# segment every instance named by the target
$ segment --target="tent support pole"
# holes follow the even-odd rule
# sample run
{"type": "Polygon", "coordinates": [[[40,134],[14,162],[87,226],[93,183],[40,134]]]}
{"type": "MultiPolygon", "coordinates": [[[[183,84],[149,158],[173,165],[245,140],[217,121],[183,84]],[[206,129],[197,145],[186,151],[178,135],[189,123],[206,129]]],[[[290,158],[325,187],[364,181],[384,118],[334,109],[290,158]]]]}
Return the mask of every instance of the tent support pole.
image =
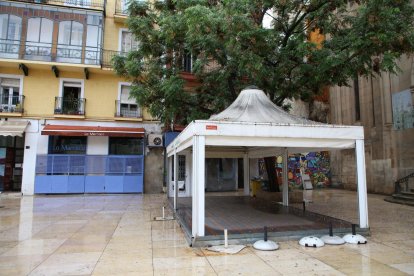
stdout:
{"type": "Polygon", "coordinates": [[[175,212],[177,210],[177,206],[178,190],[178,178],[177,180],[178,172],[177,174],[178,170],[177,153],[175,148],[173,157],[174,159],[174,170],[173,174],[174,178],[174,208],[175,212]]]}
{"type": "Polygon", "coordinates": [[[165,169],[166,171],[166,180],[167,194],[169,199],[172,195],[171,184],[171,170],[170,166],[171,164],[170,159],[172,158],[167,156],[166,159],[165,169]]]}
{"type": "Polygon", "coordinates": [[[283,152],[283,171],[282,169],[283,177],[283,206],[287,206],[289,205],[288,190],[288,151],[286,147],[283,152]]]}
{"type": "Polygon", "coordinates": [[[193,162],[192,166],[193,170],[192,210],[192,235],[195,239],[195,237],[201,237],[205,235],[205,173],[205,136],[193,136],[193,162]]]}
{"type": "Polygon", "coordinates": [[[247,196],[250,194],[250,161],[247,153],[245,153],[243,159],[243,168],[244,176],[243,180],[244,186],[244,195],[247,196]]]}
{"type": "Polygon", "coordinates": [[[356,154],[357,176],[358,198],[359,208],[359,228],[369,228],[368,219],[368,210],[367,193],[366,176],[365,163],[365,159],[364,140],[356,140],[356,145],[355,150],[356,154]]]}

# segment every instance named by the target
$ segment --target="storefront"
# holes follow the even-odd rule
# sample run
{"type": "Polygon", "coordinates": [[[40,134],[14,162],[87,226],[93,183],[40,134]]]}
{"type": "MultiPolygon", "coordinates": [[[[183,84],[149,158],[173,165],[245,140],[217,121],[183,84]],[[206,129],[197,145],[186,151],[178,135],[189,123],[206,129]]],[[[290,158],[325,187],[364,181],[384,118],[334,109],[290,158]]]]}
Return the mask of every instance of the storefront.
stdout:
{"type": "Polygon", "coordinates": [[[46,125],[41,132],[42,136],[48,137],[39,148],[46,148],[47,154],[38,153],[36,157],[35,184],[34,194],[97,193],[142,193],[144,176],[144,128],[86,126],[46,125]]]}
{"type": "Polygon", "coordinates": [[[28,122],[26,121],[1,121],[0,124],[0,192],[5,191],[21,191],[22,179],[22,171],[24,148],[24,132],[28,122]]]}

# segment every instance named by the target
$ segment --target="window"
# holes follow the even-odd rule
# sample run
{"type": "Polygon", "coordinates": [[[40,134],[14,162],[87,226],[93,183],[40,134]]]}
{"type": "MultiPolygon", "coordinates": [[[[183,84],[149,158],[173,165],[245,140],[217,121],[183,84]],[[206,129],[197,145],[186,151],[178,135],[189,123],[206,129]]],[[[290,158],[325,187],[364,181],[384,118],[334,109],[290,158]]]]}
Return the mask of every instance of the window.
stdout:
{"type": "Polygon", "coordinates": [[[143,138],[138,138],[116,137],[109,137],[109,155],[143,155],[143,138]]]}
{"type": "Polygon", "coordinates": [[[185,181],[185,177],[186,173],[185,169],[186,169],[185,161],[186,161],[185,155],[178,155],[178,181],[185,181]]]}
{"type": "Polygon", "coordinates": [[[60,97],[56,97],[55,108],[55,114],[80,115],[84,115],[85,100],[83,97],[83,81],[78,81],[75,79],[61,79],[61,86],[60,97]]]}
{"type": "Polygon", "coordinates": [[[62,62],[81,63],[82,53],[83,31],[83,26],[81,23],[74,21],[62,21],[59,25],[58,45],[57,50],[57,61],[62,62]]]}
{"type": "Polygon", "coordinates": [[[121,29],[120,32],[120,51],[123,53],[127,53],[133,50],[137,50],[139,45],[139,44],[136,40],[133,34],[127,30],[123,29],[121,29]]]}
{"type": "Polygon", "coordinates": [[[0,57],[9,58],[18,58],[21,33],[22,23],[22,19],[17,16],[6,14],[0,14],[0,57]]]}
{"type": "Polygon", "coordinates": [[[141,110],[137,103],[136,104],[136,100],[134,97],[130,97],[130,85],[122,84],[120,86],[120,91],[119,100],[117,106],[117,116],[122,117],[137,118],[141,117],[141,110]]]}
{"type": "Polygon", "coordinates": [[[13,78],[9,78],[1,77],[0,80],[0,112],[22,112],[22,106],[20,92],[20,79],[13,78]]]}
{"type": "Polygon", "coordinates": [[[53,34],[53,21],[45,18],[30,18],[28,21],[28,28],[26,42],[25,57],[28,59],[32,59],[50,61],[51,59],[52,38],[53,34]]]}
{"type": "Polygon", "coordinates": [[[51,154],[86,154],[87,141],[87,137],[83,137],[81,136],[77,137],[71,136],[49,136],[49,146],[48,153],[51,154]]]}
{"type": "Polygon", "coordinates": [[[85,55],[85,64],[93,64],[97,65],[100,64],[101,49],[102,35],[102,17],[95,15],[88,15],[87,24],[86,44],[85,55]]]}
{"type": "Polygon", "coordinates": [[[120,10],[121,14],[127,14],[129,5],[129,0],[121,0],[120,3],[120,10]]]}
{"type": "Polygon", "coordinates": [[[190,52],[186,51],[184,51],[184,53],[182,61],[182,68],[184,72],[187,72],[192,73],[193,69],[194,57],[190,52]]]}

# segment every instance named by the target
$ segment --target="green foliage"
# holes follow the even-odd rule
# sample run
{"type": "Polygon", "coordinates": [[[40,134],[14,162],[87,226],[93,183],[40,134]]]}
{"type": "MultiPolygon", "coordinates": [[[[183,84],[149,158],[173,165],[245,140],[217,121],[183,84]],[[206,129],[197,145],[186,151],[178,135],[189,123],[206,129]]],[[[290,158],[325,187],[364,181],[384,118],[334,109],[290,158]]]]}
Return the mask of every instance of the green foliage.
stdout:
{"type": "Polygon", "coordinates": [[[156,1],[154,5],[144,5],[136,1],[131,2],[128,26],[140,43],[140,48],[124,57],[116,57],[113,61],[117,74],[130,78],[134,84],[133,94],[141,105],[146,106],[152,114],[167,124],[171,122],[185,124],[194,119],[208,118],[211,114],[221,111],[235,99],[240,90],[249,84],[254,84],[264,90],[276,104],[281,105],[286,98],[309,99],[327,85],[347,85],[348,80],[358,74],[363,76],[376,74],[382,71],[394,72],[398,71],[396,64],[404,53],[411,53],[414,48],[414,11],[410,0],[367,0],[363,1],[325,0],[168,0],[156,1]],[[200,85],[192,89],[185,88],[185,82],[182,77],[184,55],[191,53],[194,59],[192,72],[200,85]],[[309,40],[309,33],[314,30],[320,30],[327,37],[320,46],[309,40]],[[263,28],[262,21],[266,13],[273,18],[271,28],[263,28]]]}

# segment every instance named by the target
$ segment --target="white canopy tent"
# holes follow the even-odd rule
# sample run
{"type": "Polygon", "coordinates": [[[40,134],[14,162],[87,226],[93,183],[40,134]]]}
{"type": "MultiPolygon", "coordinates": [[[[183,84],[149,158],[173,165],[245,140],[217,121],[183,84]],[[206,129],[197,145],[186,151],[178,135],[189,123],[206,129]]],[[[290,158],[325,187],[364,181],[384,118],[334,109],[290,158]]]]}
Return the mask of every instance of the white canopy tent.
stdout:
{"type": "MultiPolygon", "coordinates": [[[[214,115],[208,120],[198,120],[191,122],[167,148],[167,168],[171,158],[174,158],[174,164],[177,164],[177,154],[183,151],[192,149],[192,179],[191,183],[192,201],[192,237],[201,237],[205,235],[205,157],[220,157],[243,158],[245,195],[249,195],[249,158],[258,158],[279,155],[283,155],[283,205],[288,206],[288,193],[287,160],[288,154],[315,151],[355,148],[356,156],[360,228],[368,228],[368,218],[363,127],[324,124],[293,116],[271,102],[262,90],[255,88],[246,88],[240,94],[233,104],[221,113],[214,115]]],[[[177,206],[178,189],[174,189],[174,210],[177,206]]],[[[177,166],[174,166],[174,173],[175,187],[177,187],[177,166]]]]}

